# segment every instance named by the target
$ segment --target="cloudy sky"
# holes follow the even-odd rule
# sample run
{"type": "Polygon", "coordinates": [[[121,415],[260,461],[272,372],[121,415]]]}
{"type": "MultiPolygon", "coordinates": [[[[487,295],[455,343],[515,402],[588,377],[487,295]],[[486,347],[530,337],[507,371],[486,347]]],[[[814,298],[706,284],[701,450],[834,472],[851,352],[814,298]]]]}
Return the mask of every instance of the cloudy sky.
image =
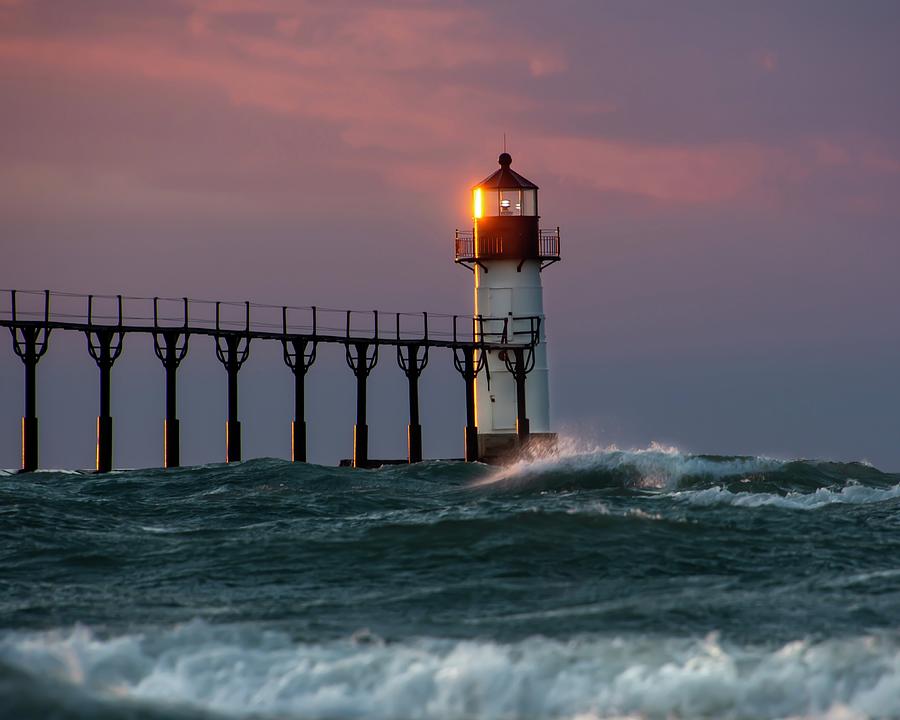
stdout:
{"type": "MultiPolygon", "coordinates": [[[[472,308],[472,276],[452,263],[452,230],[470,225],[467,188],[494,170],[505,132],[516,169],[541,186],[542,225],[562,228],[563,261],[543,274],[551,347],[552,412],[558,429],[589,444],[640,446],[656,441],[697,452],[862,459],[900,470],[900,92],[900,5],[894,2],[592,2],[392,3],[278,0],[0,1],[0,286],[141,295],[182,295],[304,305],[464,313],[472,308]]],[[[38,371],[43,463],[54,466],[92,465],[97,373],[80,337],[58,333],[38,371]]],[[[113,372],[117,465],[156,465],[161,461],[162,370],[143,339],[133,339],[113,372]]],[[[241,376],[245,456],[289,455],[290,377],[275,348],[258,345],[241,376]]],[[[225,378],[207,342],[196,339],[182,374],[183,456],[190,463],[222,458],[225,378]]],[[[311,373],[308,409],[313,459],[328,463],[351,452],[353,379],[340,354],[325,352],[311,373]]],[[[459,456],[464,420],[461,382],[445,356],[436,353],[422,383],[426,454],[459,456]]],[[[403,376],[389,355],[372,376],[372,455],[401,456],[405,442],[403,376]]],[[[22,367],[9,348],[0,354],[0,468],[17,466],[22,367]]]]}

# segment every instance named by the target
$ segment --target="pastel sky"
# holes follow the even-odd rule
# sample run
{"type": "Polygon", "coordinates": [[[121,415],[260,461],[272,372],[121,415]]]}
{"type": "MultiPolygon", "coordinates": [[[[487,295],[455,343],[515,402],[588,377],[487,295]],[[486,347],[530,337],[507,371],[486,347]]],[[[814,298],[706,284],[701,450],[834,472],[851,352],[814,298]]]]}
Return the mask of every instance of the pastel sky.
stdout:
{"type": "MultiPolygon", "coordinates": [[[[900,91],[900,5],[893,1],[697,2],[305,2],[294,0],[0,0],[0,286],[146,295],[183,295],[306,305],[459,312],[472,310],[472,277],[452,262],[452,230],[470,225],[467,188],[494,170],[505,132],[515,168],[541,187],[542,225],[562,228],[563,261],[543,275],[551,345],[552,412],[559,429],[589,444],[640,446],[656,441],[698,452],[865,459],[888,469],[900,468],[900,91]]],[[[59,336],[41,365],[40,408],[43,461],[56,466],[91,465],[97,375],[80,339],[59,336]]],[[[137,340],[115,370],[116,462],[121,465],[159,464],[162,369],[137,340]]],[[[242,376],[245,455],[288,455],[289,377],[275,351],[259,350],[242,376]]],[[[224,375],[205,345],[196,344],[182,385],[186,461],[218,460],[223,453],[224,375]]],[[[350,454],[353,379],[339,355],[326,354],[309,379],[312,457],[326,463],[350,454]]],[[[424,379],[426,453],[459,455],[463,425],[461,383],[442,357],[424,379]]],[[[402,374],[390,359],[373,374],[373,455],[402,456],[405,428],[402,374]]],[[[17,466],[22,367],[10,349],[0,353],[0,468],[17,466]]]]}

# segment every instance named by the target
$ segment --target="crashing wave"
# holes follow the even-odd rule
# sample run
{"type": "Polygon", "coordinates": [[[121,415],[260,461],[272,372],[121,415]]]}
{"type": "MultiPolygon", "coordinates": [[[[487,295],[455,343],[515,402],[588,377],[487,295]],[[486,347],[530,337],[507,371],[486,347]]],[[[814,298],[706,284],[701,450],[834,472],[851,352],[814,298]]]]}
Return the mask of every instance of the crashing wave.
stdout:
{"type": "Polygon", "coordinates": [[[828,503],[829,493],[838,495],[835,502],[857,502],[867,494],[850,488],[863,484],[885,490],[879,497],[890,498],[894,487],[900,484],[900,476],[881,472],[867,463],[843,463],[809,460],[786,461],[767,457],[745,456],[720,456],[683,453],[676,448],[654,444],[644,449],[624,450],[614,447],[585,449],[572,442],[563,442],[559,453],[531,459],[524,459],[512,465],[501,468],[473,483],[473,487],[512,492],[577,489],[597,489],[675,493],[693,490],[707,490],[707,497],[726,497],[714,495],[719,491],[731,494],[764,493],[778,495],[820,493],[813,505],[828,503]]]}
{"type": "Polygon", "coordinates": [[[645,636],[615,637],[580,636],[565,641],[534,637],[515,643],[424,638],[389,644],[369,633],[321,644],[297,643],[285,634],[195,621],[160,634],[123,636],[102,639],[83,626],[66,633],[12,634],[0,640],[1,660],[46,684],[67,687],[85,702],[104,701],[108,707],[211,711],[232,717],[509,718],[639,717],[644,718],[723,717],[883,717],[900,715],[900,645],[894,638],[856,637],[817,642],[799,641],[772,648],[728,645],[713,635],[697,640],[645,636]]]}

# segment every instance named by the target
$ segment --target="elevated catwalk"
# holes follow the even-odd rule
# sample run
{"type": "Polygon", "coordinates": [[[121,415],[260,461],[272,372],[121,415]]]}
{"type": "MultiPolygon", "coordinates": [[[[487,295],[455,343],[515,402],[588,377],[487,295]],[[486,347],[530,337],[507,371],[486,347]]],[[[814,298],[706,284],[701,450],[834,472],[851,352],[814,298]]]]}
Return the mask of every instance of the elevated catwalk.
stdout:
{"type": "MultiPolygon", "coordinates": [[[[82,332],[100,373],[97,431],[96,471],[105,473],[113,468],[113,422],[110,412],[111,370],[129,334],[152,334],[155,353],[165,367],[166,413],[164,424],[164,467],[177,467],[180,462],[180,435],[177,414],[177,371],[193,335],[211,336],[216,342],[216,356],[227,373],[226,462],[241,460],[241,424],[238,418],[238,374],[249,355],[251,341],[274,341],[282,344],[284,361],[294,376],[294,419],[292,423],[292,460],[306,461],[305,379],[320,343],[343,344],[347,363],[355,377],[357,390],[353,466],[369,468],[366,383],[384,347],[392,348],[409,385],[408,463],[422,461],[422,430],[419,418],[418,382],[433,349],[450,350],[455,368],[464,380],[466,401],[465,460],[479,460],[475,399],[475,381],[491,372],[486,360],[492,352],[514,359],[522,402],[517,412],[525,417],[525,381],[541,339],[541,316],[493,317],[341,310],[176,298],[138,297],[7,290],[0,292],[0,326],[10,328],[15,353],[22,359],[25,370],[25,410],[22,422],[22,471],[33,471],[39,467],[36,404],[36,366],[48,349],[52,331],[82,332]]],[[[517,437],[521,447],[529,442],[527,422],[517,437]]]]}

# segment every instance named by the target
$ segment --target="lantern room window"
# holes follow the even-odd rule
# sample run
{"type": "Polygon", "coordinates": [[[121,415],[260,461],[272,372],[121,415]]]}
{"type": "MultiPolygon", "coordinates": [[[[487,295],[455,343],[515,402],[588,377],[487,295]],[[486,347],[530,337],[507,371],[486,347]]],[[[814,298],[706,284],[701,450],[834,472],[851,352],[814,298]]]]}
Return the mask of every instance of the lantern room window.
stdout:
{"type": "Polygon", "coordinates": [[[474,191],[474,214],[475,218],[501,216],[537,216],[536,190],[530,189],[491,189],[476,187],[474,191]]]}
{"type": "Polygon", "coordinates": [[[521,208],[521,215],[528,216],[537,216],[537,205],[536,190],[531,189],[521,190],[522,201],[521,208]]]}

